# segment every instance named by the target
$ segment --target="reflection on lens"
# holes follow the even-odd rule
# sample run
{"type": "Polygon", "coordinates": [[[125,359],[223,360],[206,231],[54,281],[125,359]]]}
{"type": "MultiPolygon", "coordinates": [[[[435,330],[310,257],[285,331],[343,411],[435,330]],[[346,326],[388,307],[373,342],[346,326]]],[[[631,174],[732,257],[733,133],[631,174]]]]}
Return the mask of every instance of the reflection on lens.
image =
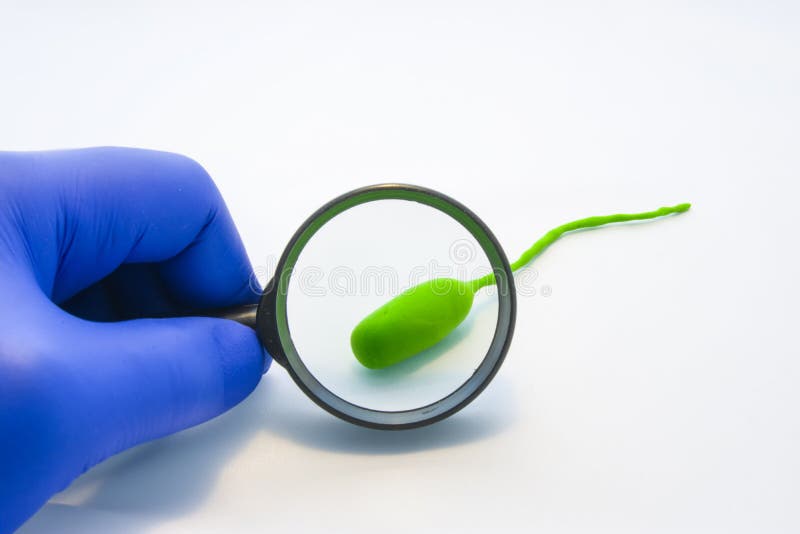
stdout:
{"type": "Polygon", "coordinates": [[[347,402],[372,410],[399,411],[420,408],[448,396],[470,378],[487,354],[497,327],[498,302],[497,291],[491,283],[475,291],[472,281],[491,273],[491,264],[475,238],[458,222],[435,208],[407,200],[385,199],[358,205],[335,216],[318,230],[302,250],[293,271],[286,298],[289,331],[297,353],[311,374],[327,389],[347,402]]]}

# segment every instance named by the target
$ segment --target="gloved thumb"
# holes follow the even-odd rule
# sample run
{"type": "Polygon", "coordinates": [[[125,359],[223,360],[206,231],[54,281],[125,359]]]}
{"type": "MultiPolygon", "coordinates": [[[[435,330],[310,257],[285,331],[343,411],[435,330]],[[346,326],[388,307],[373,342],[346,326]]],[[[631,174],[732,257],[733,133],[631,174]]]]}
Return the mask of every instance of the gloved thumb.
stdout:
{"type": "Polygon", "coordinates": [[[93,457],[85,459],[87,467],[131,446],[181,430],[213,418],[239,403],[257,386],[263,371],[265,355],[254,331],[229,319],[195,318],[145,319],[113,323],[93,323],[73,319],[81,323],[63,331],[69,339],[67,346],[79,364],[80,372],[71,369],[74,382],[70,392],[82,412],[74,414],[84,430],[92,436],[85,436],[92,447],[93,457]]]}

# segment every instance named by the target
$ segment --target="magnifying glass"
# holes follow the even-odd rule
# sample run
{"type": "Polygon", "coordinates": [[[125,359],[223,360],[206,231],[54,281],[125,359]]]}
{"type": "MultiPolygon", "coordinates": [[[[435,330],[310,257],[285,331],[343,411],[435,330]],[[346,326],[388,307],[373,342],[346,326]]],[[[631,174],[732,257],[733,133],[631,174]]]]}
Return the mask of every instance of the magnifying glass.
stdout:
{"type": "MultiPolygon", "coordinates": [[[[456,200],[436,191],[414,185],[380,184],[353,190],[323,205],[299,227],[277,263],[275,275],[263,291],[259,304],[227,310],[219,315],[253,327],[264,347],[310,399],[335,416],[355,424],[378,429],[407,429],[431,424],[452,415],[473,401],[487,386],[500,368],[511,341],[515,323],[516,301],[512,270],[500,243],[478,216],[456,200]],[[429,280],[451,280],[458,284],[481,279],[493,281],[470,294],[467,314],[450,333],[427,349],[391,365],[375,368],[364,359],[355,331],[367,316],[391,330],[391,313],[381,306],[392,298],[429,280]]],[[[402,320],[390,343],[384,343],[382,357],[411,347],[435,318],[429,315],[437,311],[424,306],[394,311],[402,320]]]]}

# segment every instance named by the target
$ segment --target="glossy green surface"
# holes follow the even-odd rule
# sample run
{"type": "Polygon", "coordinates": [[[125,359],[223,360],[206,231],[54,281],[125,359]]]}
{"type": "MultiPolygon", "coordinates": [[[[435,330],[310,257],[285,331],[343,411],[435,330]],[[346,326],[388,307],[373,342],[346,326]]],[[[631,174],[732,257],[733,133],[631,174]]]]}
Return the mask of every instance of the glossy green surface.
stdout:
{"type": "Polygon", "coordinates": [[[449,278],[437,278],[411,287],[370,314],[355,327],[351,335],[351,347],[356,358],[365,366],[372,369],[380,369],[404,360],[439,342],[452,332],[466,317],[471,309],[474,294],[469,283],[449,278]]]}
{"type": "MultiPolygon", "coordinates": [[[[351,335],[351,347],[356,358],[365,366],[372,369],[382,369],[409,358],[438,343],[450,334],[469,314],[475,292],[495,282],[494,273],[474,280],[463,282],[448,278],[438,278],[414,286],[395,297],[363,319],[354,329],[351,335]]],[[[568,232],[615,223],[651,219],[687,211],[692,205],[685,203],[670,207],[663,207],[652,211],[633,214],[618,214],[584,218],[556,227],[537,240],[510,268],[515,271],[529,263],[554,242],[568,232]]]]}

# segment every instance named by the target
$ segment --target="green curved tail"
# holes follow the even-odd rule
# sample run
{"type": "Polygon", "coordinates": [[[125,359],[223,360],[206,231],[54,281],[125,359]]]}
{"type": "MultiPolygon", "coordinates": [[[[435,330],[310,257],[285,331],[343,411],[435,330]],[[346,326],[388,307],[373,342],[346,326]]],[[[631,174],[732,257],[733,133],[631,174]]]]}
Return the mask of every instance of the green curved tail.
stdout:
{"type": "MultiPolygon", "coordinates": [[[[683,203],[670,207],[663,207],[652,211],[633,214],[616,214],[604,216],[593,216],[573,221],[559,226],[547,232],[519,257],[519,259],[511,264],[512,271],[516,271],[529,263],[563,235],[566,233],[582,229],[592,228],[614,223],[651,219],[684,212],[690,209],[691,203],[683,203]]],[[[473,292],[478,290],[495,282],[494,274],[490,274],[471,281],[473,292]]]]}

